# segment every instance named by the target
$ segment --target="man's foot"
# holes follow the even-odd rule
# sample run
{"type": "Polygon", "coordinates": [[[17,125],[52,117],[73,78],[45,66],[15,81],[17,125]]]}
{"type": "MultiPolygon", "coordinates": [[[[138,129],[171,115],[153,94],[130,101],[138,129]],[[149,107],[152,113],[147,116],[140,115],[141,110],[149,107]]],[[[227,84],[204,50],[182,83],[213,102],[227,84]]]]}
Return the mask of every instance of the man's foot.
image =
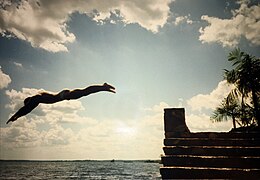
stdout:
{"type": "Polygon", "coordinates": [[[105,88],[105,90],[113,93],[116,93],[115,88],[114,86],[113,88],[113,86],[106,83],[103,84],[103,85],[105,88]]]}

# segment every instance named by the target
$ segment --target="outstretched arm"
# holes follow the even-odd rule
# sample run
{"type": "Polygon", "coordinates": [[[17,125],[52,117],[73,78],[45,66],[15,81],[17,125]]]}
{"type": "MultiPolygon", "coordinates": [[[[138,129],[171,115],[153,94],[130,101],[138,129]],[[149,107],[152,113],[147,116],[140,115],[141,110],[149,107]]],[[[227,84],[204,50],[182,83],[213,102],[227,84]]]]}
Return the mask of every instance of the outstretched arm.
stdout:
{"type": "Polygon", "coordinates": [[[29,113],[35,108],[37,107],[39,103],[38,100],[38,96],[36,95],[37,96],[30,97],[26,99],[25,100],[24,106],[19,109],[6,123],[7,125],[10,122],[16,121],[16,120],[22,116],[23,116],[29,113]]]}
{"type": "Polygon", "coordinates": [[[72,99],[76,99],[80,98],[84,96],[91,95],[89,94],[96,93],[102,91],[113,92],[111,93],[116,93],[115,88],[114,86],[113,88],[113,86],[106,83],[102,84],[104,85],[93,85],[88,87],[84,89],[79,89],[73,90],[66,94],[64,98],[65,99],[69,100],[72,99]]]}

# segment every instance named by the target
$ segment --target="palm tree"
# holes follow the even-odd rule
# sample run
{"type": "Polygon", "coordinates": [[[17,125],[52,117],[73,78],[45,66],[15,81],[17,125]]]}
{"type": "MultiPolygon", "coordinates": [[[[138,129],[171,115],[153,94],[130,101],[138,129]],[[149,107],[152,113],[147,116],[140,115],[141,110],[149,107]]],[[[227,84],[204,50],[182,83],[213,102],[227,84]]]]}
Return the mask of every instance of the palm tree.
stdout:
{"type": "Polygon", "coordinates": [[[238,118],[240,113],[238,102],[237,104],[236,100],[232,99],[229,102],[226,97],[222,102],[220,106],[216,108],[216,109],[211,117],[212,120],[216,122],[219,122],[223,120],[228,120],[229,117],[232,118],[233,124],[234,129],[236,129],[236,122],[240,125],[241,125],[239,121],[236,120],[237,116],[238,118]]]}
{"type": "Polygon", "coordinates": [[[238,48],[231,52],[228,57],[228,61],[232,62],[235,67],[233,70],[229,71],[230,70],[225,70],[224,79],[226,79],[228,83],[233,84],[237,87],[228,95],[227,101],[230,101],[239,98],[237,97],[241,97],[241,100],[242,114],[245,114],[246,105],[245,100],[249,98],[250,99],[252,99],[253,111],[254,117],[258,125],[260,125],[259,120],[260,122],[260,101],[259,103],[260,95],[260,59],[240,51],[240,49],[238,48]]]}

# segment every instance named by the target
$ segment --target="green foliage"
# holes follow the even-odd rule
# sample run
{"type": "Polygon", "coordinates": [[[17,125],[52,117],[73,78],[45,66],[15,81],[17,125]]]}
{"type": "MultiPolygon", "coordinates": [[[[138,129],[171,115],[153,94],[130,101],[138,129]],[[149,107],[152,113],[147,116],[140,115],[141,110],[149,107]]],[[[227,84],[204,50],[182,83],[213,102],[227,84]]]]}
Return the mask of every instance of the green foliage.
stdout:
{"type": "Polygon", "coordinates": [[[229,94],[222,102],[220,106],[216,108],[211,118],[215,121],[227,120],[228,117],[232,118],[234,127],[235,128],[237,122],[241,126],[246,126],[250,125],[255,124],[259,125],[260,115],[260,59],[250,55],[244,52],[241,52],[239,48],[238,48],[229,53],[228,57],[228,61],[232,62],[234,69],[230,70],[224,69],[224,79],[230,84],[235,85],[235,89],[232,90],[229,94]]]}
{"type": "Polygon", "coordinates": [[[232,118],[233,122],[233,125],[235,129],[236,127],[236,119],[239,117],[240,113],[240,107],[238,103],[235,99],[231,99],[229,102],[226,97],[222,102],[220,106],[216,108],[216,109],[213,113],[212,117],[210,118],[215,122],[219,122],[224,120],[228,120],[228,118],[232,118]]]}

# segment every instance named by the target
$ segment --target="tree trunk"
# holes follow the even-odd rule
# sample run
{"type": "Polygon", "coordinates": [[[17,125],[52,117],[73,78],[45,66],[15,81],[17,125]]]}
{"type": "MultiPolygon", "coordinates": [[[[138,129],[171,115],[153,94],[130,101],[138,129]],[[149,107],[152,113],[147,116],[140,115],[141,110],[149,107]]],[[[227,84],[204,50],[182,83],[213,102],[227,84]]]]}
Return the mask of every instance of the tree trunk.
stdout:
{"type": "Polygon", "coordinates": [[[233,124],[234,129],[236,129],[236,121],[234,116],[232,116],[233,124]]]}
{"type": "Polygon", "coordinates": [[[254,113],[258,127],[260,124],[259,125],[260,118],[260,114],[258,100],[257,95],[254,88],[253,90],[252,88],[252,96],[254,108],[254,113]]]}

